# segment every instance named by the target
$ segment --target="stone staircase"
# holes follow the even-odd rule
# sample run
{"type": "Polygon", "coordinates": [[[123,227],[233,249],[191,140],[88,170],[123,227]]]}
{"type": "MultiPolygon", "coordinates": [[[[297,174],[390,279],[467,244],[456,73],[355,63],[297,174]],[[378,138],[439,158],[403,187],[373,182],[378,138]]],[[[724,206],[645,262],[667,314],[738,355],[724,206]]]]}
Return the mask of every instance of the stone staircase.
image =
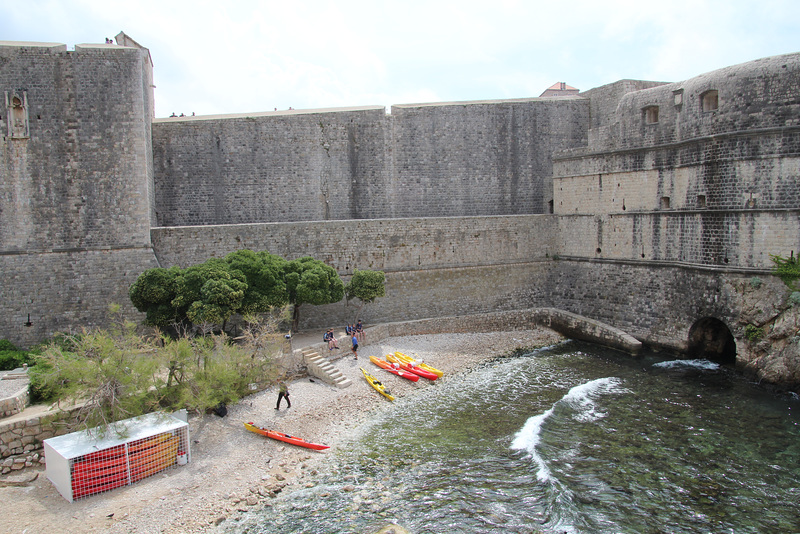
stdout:
{"type": "Polygon", "coordinates": [[[322,355],[314,348],[309,348],[302,351],[303,357],[309,374],[327,383],[335,386],[339,388],[345,388],[351,385],[352,381],[341,373],[327,358],[322,355]]]}

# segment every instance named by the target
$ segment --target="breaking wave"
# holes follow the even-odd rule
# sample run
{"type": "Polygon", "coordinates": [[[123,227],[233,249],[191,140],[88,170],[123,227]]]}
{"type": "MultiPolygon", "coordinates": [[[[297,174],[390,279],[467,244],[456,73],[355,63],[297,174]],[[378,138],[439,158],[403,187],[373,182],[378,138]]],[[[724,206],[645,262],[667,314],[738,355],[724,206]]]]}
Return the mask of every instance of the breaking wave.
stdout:
{"type": "Polygon", "coordinates": [[[622,380],[614,377],[608,377],[594,380],[574,387],[546,411],[541,414],[529,418],[521,429],[516,433],[511,445],[512,450],[523,450],[529,453],[531,457],[538,467],[537,477],[542,483],[551,479],[551,473],[546,463],[536,449],[541,440],[541,434],[544,423],[552,416],[558,406],[565,406],[572,411],[572,418],[579,422],[591,422],[603,418],[606,414],[598,410],[594,400],[598,397],[607,394],[626,393],[627,389],[621,387],[622,380]]]}

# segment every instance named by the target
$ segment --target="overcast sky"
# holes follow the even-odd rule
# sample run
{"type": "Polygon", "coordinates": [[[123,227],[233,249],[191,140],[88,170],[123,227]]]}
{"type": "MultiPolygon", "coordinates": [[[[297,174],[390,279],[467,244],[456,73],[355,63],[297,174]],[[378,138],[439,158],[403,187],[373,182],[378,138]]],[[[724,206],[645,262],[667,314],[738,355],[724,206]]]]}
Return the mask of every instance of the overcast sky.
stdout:
{"type": "Polygon", "coordinates": [[[123,31],[150,50],[155,65],[156,117],[179,113],[213,114],[373,105],[537,97],[551,84],[562,81],[584,90],[626,78],[676,82],[722,67],[763,57],[800,51],[800,0],[604,0],[382,1],[143,0],[120,2],[113,0],[26,0],[6,9],[0,19],[0,40],[57,42],[66,44],[99,43],[123,31]]]}

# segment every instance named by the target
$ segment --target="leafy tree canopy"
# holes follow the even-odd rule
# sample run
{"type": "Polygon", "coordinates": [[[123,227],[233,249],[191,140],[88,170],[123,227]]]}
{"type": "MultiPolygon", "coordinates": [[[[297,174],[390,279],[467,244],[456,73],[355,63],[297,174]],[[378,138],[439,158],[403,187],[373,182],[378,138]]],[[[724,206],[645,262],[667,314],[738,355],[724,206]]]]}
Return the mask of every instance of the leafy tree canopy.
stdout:
{"type": "Polygon", "coordinates": [[[356,298],[360,300],[365,304],[373,302],[376,298],[385,297],[385,273],[382,271],[375,271],[367,270],[361,271],[356,269],[350,281],[345,287],[345,292],[348,299],[352,299],[356,298]]]}
{"type": "Polygon", "coordinates": [[[299,309],[302,304],[322,305],[340,301],[344,296],[344,284],[335,269],[321,261],[310,257],[304,257],[299,259],[290,261],[286,264],[284,279],[286,283],[290,303],[294,305],[293,327],[295,331],[299,322],[299,309]]]}
{"type": "Polygon", "coordinates": [[[256,252],[247,249],[243,249],[228,254],[225,258],[232,270],[241,272],[245,277],[248,287],[240,308],[239,312],[243,314],[255,314],[267,312],[273,307],[279,307],[285,305],[288,301],[288,295],[285,281],[283,277],[286,260],[280,256],[274,255],[266,251],[256,252]]]}
{"type": "Polygon", "coordinates": [[[356,269],[350,281],[345,287],[345,293],[348,300],[355,299],[361,300],[356,313],[355,320],[358,320],[362,309],[364,305],[372,302],[377,298],[385,296],[385,273],[382,271],[372,271],[370,270],[360,271],[356,269]]]}
{"type": "Polygon", "coordinates": [[[246,276],[239,271],[232,269],[226,260],[214,258],[204,263],[187,268],[179,278],[177,282],[176,296],[172,303],[180,315],[184,314],[194,324],[208,323],[224,324],[230,316],[237,312],[242,305],[247,287],[246,276]]]}
{"type": "Polygon", "coordinates": [[[180,319],[172,305],[173,300],[177,294],[177,281],[181,274],[181,268],[174,266],[168,269],[160,268],[148,269],[141,274],[129,289],[129,298],[138,311],[146,313],[145,323],[154,326],[164,327],[180,319]]]}
{"type": "MultiPolygon", "coordinates": [[[[257,252],[244,249],[230,253],[224,258],[213,258],[201,264],[182,269],[178,267],[149,269],[141,274],[128,290],[131,301],[138,310],[147,313],[145,324],[163,327],[186,321],[196,324],[218,324],[223,326],[234,313],[250,316],[256,316],[290,304],[294,304],[294,329],[298,325],[298,307],[304,303],[322,305],[340,301],[344,296],[344,285],[335,270],[321,261],[306,257],[291,261],[265,251],[257,252]]],[[[368,298],[362,291],[361,296],[368,298]]]]}

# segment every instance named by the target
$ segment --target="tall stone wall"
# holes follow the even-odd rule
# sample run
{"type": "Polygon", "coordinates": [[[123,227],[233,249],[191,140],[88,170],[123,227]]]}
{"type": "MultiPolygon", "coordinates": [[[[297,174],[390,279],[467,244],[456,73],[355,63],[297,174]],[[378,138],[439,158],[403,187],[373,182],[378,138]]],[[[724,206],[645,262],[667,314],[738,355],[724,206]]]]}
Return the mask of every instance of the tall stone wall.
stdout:
{"type": "Polygon", "coordinates": [[[787,256],[800,250],[800,91],[800,53],[759,60],[715,71],[680,83],[662,85],[626,94],[619,100],[614,122],[602,126],[588,147],[558,154],[554,159],[554,205],[556,214],[563,215],[560,224],[561,255],[572,257],[670,262],[767,271],[772,265],[770,254],[787,256]]]}
{"type": "Polygon", "coordinates": [[[589,100],[576,98],[537,99],[421,105],[393,106],[392,181],[391,207],[385,216],[394,217],[499,215],[549,213],[549,202],[552,198],[552,168],[551,155],[556,151],[585,145],[589,116],[589,100]]]}
{"type": "Polygon", "coordinates": [[[150,91],[144,74],[151,69],[146,49],[109,45],[76,45],[75,51],[67,51],[65,45],[49,43],[0,43],[0,89],[6,97],[0,115],[3,137],[0,155],[0,268],[4,276],[0,286],[0,335],[24,347],[55,331],[99,323],[106,319],[109,302],[127,303],[125,284],[132,282],[141,270],[155,265],[150,243],[152,181],[150,171],[150,91]]]}
{"type": "Polygon", "coordinates": [[[157,220],[160,226],[207,225],[299,221],[531,214],[546,213],[551,196],[551,152],[585,144],[589,101],[577,98],[393,106],[391,117],[381,107],[270,113],[233,116],[158,119],[154,126],[154,147],[157,220]]]}
{"type": "Polygon", "coordinates": [[[359,108],[349,110],[269,113],[235,116],[157,119],[153,128],[157,218],[159,226],[234,224],[285,221],[332,220],[374,218],[385,209],[386,176],[384,159],[386,118],[383,108],[359,108]]]}
{"type": "Polygon", "coordinates": [[[789,256],[800,251],[800,210],[769,211],[765,210],[732,211],[714,210],[680,210],[666,213],[646,212],[626,214],[560,216],[558,222],[558,251],[563,258],[594,258],[608,260],[672,262],[676,264],[722,266],[767,274],[773,267],[771,255],[789,256]]]}
{"type": "MultiPolygon", "coordinates": [[[[0,82],[5,99],[0,118],[3,135],[0,176],[0,335],[24,347],[58,330],[105,324],[108,303],[119,302],[130,317],[139,317],[127,303],[127,287],[147,267],[194,264],[242,248],[270,251],[290,259],[310,255],[328,262],[346,279],[357,269],[384,270],[387,275],[387,296],[364,310],[369,323],[553,306],[607,322],[652,343],[681,349],[694,322],[709,316],[724,321],[740,340],[744,318],[761,326],[774,302],[752,307],[760,295],[747,294],[748,280],[760,274],[772,288],[770,254],[789,255],[800,248],[800,54],[778,56],[722,69],[677,83],[625,80],[566,98],[425,104],[371,107],[152,120],[152,67],[148,51],[123,34],[116,39],[131,46],[79,45],[71,53],[61,44],[0,43],[0,82]]],[[[303,310],[303,328],[342,324],[353,319],[354,310],[341,303],[303,310]]]]}

